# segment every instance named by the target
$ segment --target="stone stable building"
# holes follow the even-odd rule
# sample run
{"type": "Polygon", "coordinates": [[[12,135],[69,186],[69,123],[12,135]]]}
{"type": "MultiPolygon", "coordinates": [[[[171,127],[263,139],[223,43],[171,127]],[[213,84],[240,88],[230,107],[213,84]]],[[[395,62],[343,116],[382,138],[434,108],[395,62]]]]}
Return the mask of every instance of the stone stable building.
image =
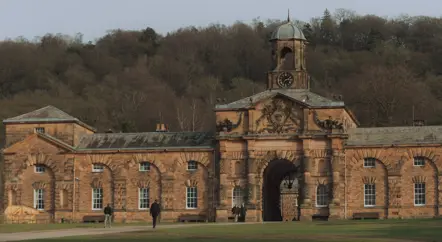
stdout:
{"type": "Polygon", "coordinates": [[[6,128],[6,144],[3,151],[2,175],[3,183],[3,208],[10,214],[31,214],[35,213],[57,221],[61,218],[80,220],[86,215],[101,214],[104,206],[109,203],[115,208],[115,220],[137,221],[149,219],[148,208],[154,199],[159,199],[162,209],[162,221],[176,221],[183,215],[199,215],[210,221],[227,221],[231,215],[231,206],[244,204],[247,208],[246,221],[267,221],[310,220],[314,218],[345,219],[356,217],[405,218],[438,216],[441,202],[440,190],[442,162],[439,158],[442,151],[442,126],[427,126],[372,128],[360,128],[356,118],[340,99],[332,100],[310,92],[305,60],[306,40],[302,32],[288,21],[276,29],[271,38],[274,67],[268,74],[268,90],[234,102],[215,106],[217,132],[168,132],[161,124],[156,132],[138,133],[96,133],[95,129],[55,107],[50,106],[3,121],[6,128]]]}

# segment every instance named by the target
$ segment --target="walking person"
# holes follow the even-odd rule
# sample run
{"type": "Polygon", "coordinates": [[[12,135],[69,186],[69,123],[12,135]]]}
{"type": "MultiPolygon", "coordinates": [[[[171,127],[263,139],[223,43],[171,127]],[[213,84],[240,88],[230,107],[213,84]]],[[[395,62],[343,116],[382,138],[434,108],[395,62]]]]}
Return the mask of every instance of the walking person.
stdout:
{"type": "Polygon", "coordinates": [[[107,227],[111,228],[112,226],[111,227],[111,222],[112,218],[113,210],[110,206],[110,204],[106,204],[108,205],[104,208],[105,220],[105,228],[107,227]]]}
{"type": "Polygon", "coordinates": [[[161,211],[160,212],[160,207],[158,203],[158,200],[155,200],[152,204],[150,208],[150,214],[152,217],[153,223],[153,227],[155,230],[157,219],[161,211]]]}

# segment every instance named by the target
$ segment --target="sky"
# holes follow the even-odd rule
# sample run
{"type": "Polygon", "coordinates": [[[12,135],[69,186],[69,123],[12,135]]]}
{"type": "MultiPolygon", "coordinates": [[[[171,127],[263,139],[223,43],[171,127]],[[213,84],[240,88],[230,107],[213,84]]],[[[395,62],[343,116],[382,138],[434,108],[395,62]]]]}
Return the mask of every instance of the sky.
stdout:
{"type": "Polygon", "coordinates": [[[413,1],[409,0],[273,0],[157,0],[55,0],[0,0],[0,40],[22,36],[31,40],[46,33],[74,35],[78,33],[83,33],[83,41],[93,41],[102,36],[108,31],[115,29],[138,30],[150,27],[162,34],[187,26],[205,26],[216,23],[229,25],[237,21],[249,22],[258,17],[263,20],[270,19],[286,19],[288,8],[292,19],[307,21],[313,17],[321,16],[326,7],[333,13],[336,9],[342,8],[354,10],[359,14],[374,14],[384,17],[396,17],[402,14],[415,15],[441,16],[442,1],[430,0],[413,1]]]}

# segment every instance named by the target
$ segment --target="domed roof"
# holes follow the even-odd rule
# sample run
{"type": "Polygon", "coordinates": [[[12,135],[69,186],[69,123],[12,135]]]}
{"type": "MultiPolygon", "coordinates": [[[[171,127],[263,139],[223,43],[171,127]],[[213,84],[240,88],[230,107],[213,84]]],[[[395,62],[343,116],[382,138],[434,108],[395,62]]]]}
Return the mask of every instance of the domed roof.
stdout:
{"type": "Polygon", "coordinates": [[[279,26],[272,34],[270,41],[275,40],[280,40],[295,39],[306,40],[306,39],[303,33],[295,24],[290,21],[287,21],[286,23],[279,26]]]}

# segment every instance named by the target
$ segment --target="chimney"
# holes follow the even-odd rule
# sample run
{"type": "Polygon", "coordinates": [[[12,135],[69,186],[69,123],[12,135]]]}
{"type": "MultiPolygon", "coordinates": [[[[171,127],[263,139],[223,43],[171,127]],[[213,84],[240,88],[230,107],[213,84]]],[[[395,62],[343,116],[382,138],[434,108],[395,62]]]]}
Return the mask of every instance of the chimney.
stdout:
{"type": "Polygon", "coordinates": [[[425,120],[413,120],[413,126],[425,126],[425,120]]]}
{"type": "Polygon", "coordinates": [[[156,132],[168,132],[168,129],[166,125],[161,123],[160,123],[156,125],[156,132]]]}

